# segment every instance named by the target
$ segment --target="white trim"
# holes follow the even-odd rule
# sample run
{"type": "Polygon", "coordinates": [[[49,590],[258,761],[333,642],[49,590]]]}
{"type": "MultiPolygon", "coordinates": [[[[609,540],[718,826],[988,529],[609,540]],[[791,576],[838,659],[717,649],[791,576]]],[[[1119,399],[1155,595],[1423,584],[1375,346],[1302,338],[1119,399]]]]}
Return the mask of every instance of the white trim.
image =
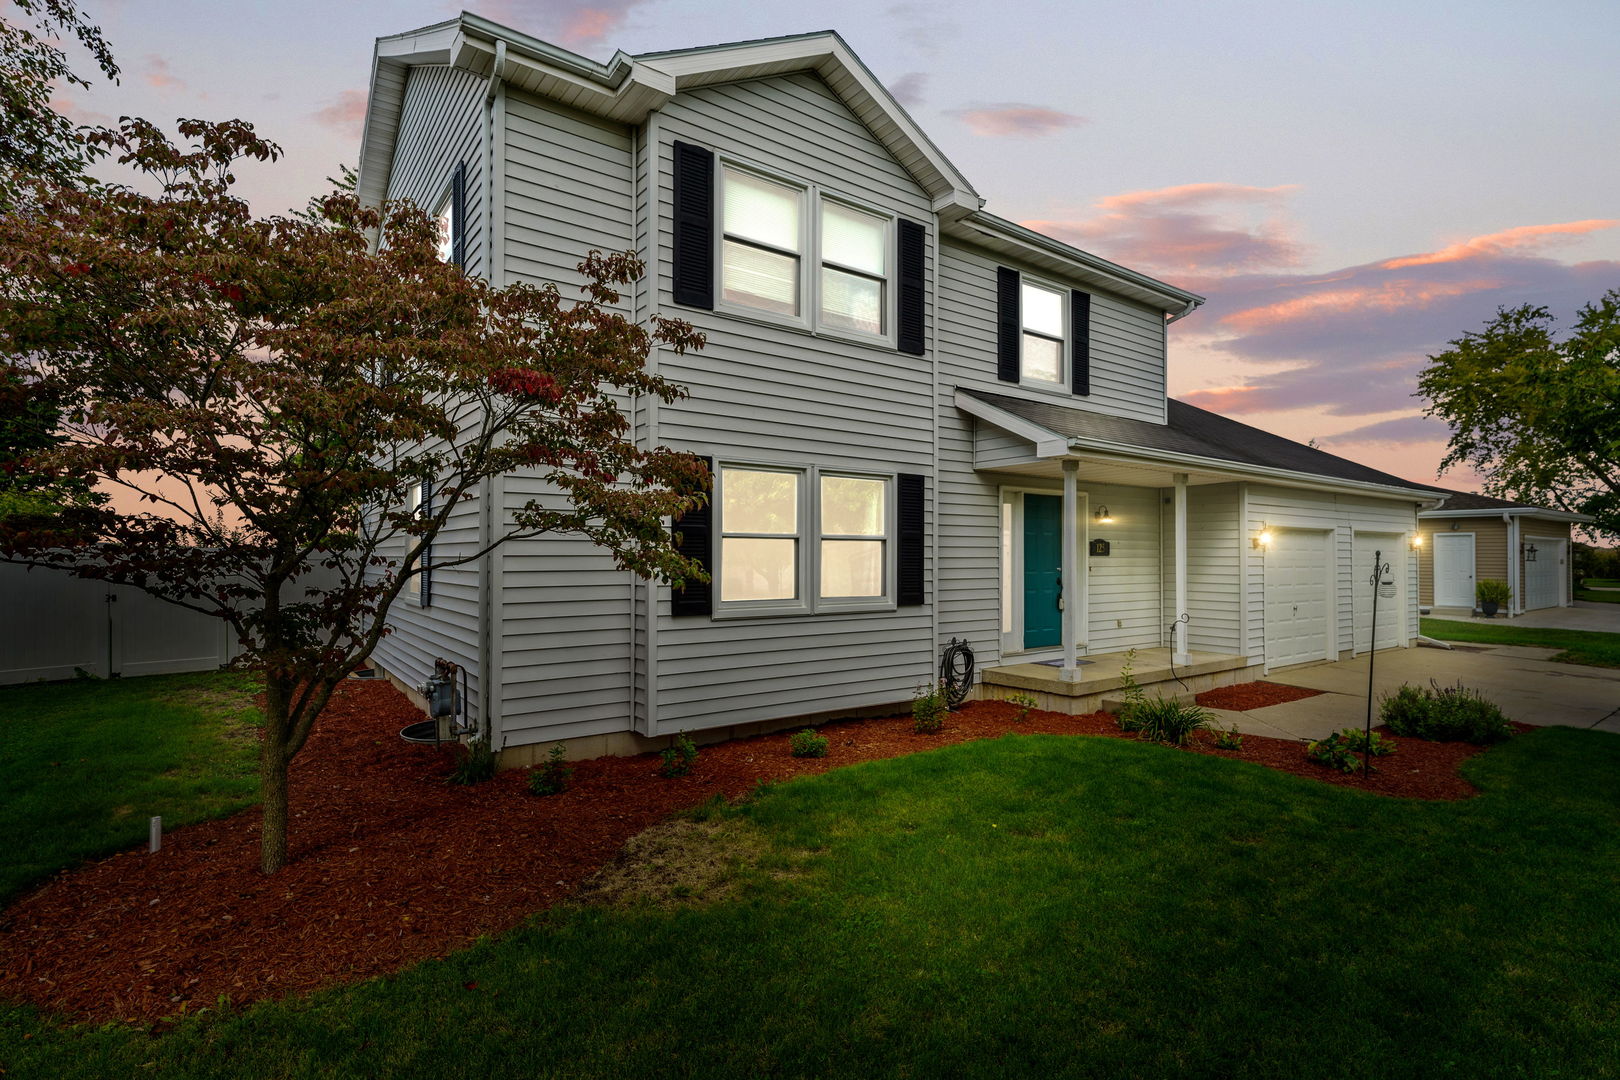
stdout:
{"type": "MultiPolygon", "coordinates": [[[[1022,663],[1063,657],[1062,644],[1026,650],[1023,645],[1024,617],[1023,560],[1023,497],[1030,494],[1061,498],[1061,488],[1033,486],[1025,484],[1003,484],[997,490],[996,596],[995,614],[999,647],[1004,661],[1022,663]],[[1012,566],[1007,567],[1003,552],[1010,551],[1012,566]],[[1011,533],[1010,542],[1003,530],[1004,522],[1011,533]]],[[[1090,492],[1079,487],[1077,513],[1077,583],[1080,599],[1076,655],[1086,654],[1090,627],[1089,592],[1089,550],[1090,492]]]]}

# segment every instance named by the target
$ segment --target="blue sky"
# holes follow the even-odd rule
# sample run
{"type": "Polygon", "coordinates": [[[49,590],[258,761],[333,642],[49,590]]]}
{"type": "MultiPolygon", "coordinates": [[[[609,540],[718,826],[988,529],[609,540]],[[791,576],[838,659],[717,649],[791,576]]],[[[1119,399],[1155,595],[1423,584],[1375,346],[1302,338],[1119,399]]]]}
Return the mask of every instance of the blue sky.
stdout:
{"type": "MultiPolygon", "coordinates": [[[[1209,2],[797,3],[670,0],[494,0],[471,9],[594,57],[832,28],[840,32],[999,213],[1210,297],[1207,307],[1172,327],[1171,388],[1180,397],[1416,480],[1433,480],[1446,438],[1411,396],[1424,357],[1489,318],[1500,304],[1544,303],[1567,321],[1581,303],[1620,285],[1620,93],[1612,47],[1620,38],[1620,5],[1608,0],[1548,2],[1209,2]]],[[[75,114],[95,122],[119,115],[245,117],[288,151],[280,164],[243,169],[243,187],[261,213],[299,206],[341,162],[355,160],[372,39],[445,18],[460,6],[435,2],[205,3],[194,0],[86,0],[126,70],[121,85],[65,97],[75,114]]],[[[1451,472],[1441,482],[1473,487],[1471,474],[1451,472]]]]}

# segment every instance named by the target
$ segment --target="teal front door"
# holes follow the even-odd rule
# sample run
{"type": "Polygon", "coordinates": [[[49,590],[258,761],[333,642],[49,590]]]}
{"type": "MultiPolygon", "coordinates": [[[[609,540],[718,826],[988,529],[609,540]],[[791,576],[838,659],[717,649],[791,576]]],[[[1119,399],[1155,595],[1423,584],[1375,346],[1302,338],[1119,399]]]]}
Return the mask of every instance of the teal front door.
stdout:
{"type": "Polygon", "coordinates": [[[1023,542],[1024,590],[1023,647],[1027,650],[1061,645],[1061,563],[1062,559],[1061,498],[1027,493],[1024,497],[1024,531],[1023,542]]]}

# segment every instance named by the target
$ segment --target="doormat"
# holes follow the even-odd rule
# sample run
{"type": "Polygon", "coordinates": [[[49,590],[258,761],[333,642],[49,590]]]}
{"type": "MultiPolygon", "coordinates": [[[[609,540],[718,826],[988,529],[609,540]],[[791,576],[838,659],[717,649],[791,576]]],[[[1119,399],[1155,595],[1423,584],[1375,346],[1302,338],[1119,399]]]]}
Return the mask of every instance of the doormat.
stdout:
{"type": "MultiPolygon", "coordinates": [[[[1060,667],[1064,664],[1062,659],[1051,659],[1042,661],[1034,662],[1042,666],[1060,667]]],[[[1091,664],[1095,662],[1085,659],[1077,659],[1075,662],[1077,666],[1091,664]]]]}

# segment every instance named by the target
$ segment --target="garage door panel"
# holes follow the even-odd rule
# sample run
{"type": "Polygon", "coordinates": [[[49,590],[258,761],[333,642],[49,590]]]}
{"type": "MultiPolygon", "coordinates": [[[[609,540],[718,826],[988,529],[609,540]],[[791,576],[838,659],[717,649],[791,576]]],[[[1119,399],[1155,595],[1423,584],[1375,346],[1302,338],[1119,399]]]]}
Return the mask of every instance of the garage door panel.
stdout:
{"type": "Polygon", "coordinates": [[[1322,659],[1326,656],[1331,627],[1329,553],[1328,536],[1324,533],[1299,530],[1277,529],[1266,557],[1265,583],[1266,595],[1266,652],[1268,665],[1279,666],[1322,659]]]}
{"type": "Polygon", "coordinates": [[[1562,576],[1567,566],[1567,541],[1557,538],[1527,536],[1524,540],[1524,609],[1531,610],[1560,606],[1562,602],[1562,576]],[[1530,549],[1535,548],[1533,556],[1530,549]]]}
{"type": "Polygon", "coordinates": [[[1353,648],[1357,652],[1396,647],[1403,643],[1402,627],[1407,597],[1406,545],[1404,535],[1391,533],[1358,533],[1354,537],[1352,548],[1351,584],[1353,601],[1353,648]],[[1392,582],[1394,596],[1379,596],[1377,604],[1377,641],[1372,645],[1373,593],[1372,577],[1375,557],[1390,567],[1381,580],[1392,582]]]}

